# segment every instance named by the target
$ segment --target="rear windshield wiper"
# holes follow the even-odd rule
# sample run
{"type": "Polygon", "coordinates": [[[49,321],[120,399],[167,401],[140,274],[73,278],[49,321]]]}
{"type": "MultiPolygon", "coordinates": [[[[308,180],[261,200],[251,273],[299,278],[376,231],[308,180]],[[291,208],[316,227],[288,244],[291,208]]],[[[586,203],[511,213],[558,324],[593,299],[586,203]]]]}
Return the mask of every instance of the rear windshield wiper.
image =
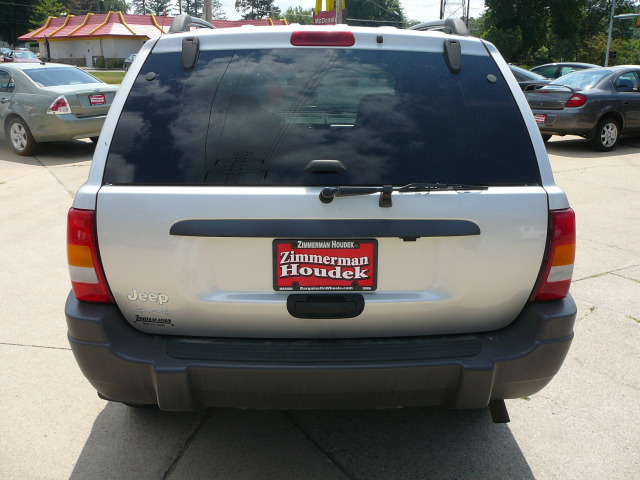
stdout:
{"type": "Polygon", "coordinates": [[[364,187],[366,186],[336,186],[323,188],[319,196],[322,203],[331,203],[335,197],[353,196],[366,195],[374,193],[381,193],[379,203],[379,207],[392,207],[391,192],[426,192],[433,191],[486,190],[489,186],[481,185],[460,184],[448,183],[413,183],[402,186],[395,187],[391,185],[364,187]]]}

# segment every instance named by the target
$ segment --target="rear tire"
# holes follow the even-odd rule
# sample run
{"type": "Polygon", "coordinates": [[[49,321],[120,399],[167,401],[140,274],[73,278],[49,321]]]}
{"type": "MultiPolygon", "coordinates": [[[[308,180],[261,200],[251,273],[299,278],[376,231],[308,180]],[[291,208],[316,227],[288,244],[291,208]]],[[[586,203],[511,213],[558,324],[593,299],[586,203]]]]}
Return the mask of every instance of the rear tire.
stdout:
{"type": "Polygon", "coordinates": [[[542,138],[544,143],[547,143],[551,137],[553,135],[546,134],[542,134],[542,138]]]}
{"type": "Polygon", "coordinates": [[[97,137],[90,137],[91,142],[93,142],[94,144],[98,144],[97,143],[99,139],[99,137],[95,136],[97,137]]]}
{"type": "Polygon", "coordinates": [[[16,154],[23,156],[31,156],[35,151],[37,144],[25,122],[20,117],[15,117],[9,121],[6,131],[6,135],[12,148],[16,154]]]}
{"type": "Polygon", "coordinates": [[[600,120],[597,125],[594,132],[594,136],[592,140],[593,147],[597,151],[607,152],[613,150],[616,146],[618,142],[620,134],[620,129],[619,122],[612,117],[605,117],[600,120]]]}

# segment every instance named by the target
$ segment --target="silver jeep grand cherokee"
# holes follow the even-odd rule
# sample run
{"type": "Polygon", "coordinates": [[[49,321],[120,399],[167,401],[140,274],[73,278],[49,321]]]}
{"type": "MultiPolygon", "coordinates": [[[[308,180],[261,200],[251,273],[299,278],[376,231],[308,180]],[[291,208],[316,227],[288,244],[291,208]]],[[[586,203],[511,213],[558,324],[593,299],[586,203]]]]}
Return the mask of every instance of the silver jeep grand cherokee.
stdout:
{"type": "Polygon", "coordinates": [[[576,308],[568,292],[574,267],[575,219],[564,192],[555,185],[543,141],[522,92],[495,46],[476,38],[442,32],[337,26],[299,26],[190,30],[174,32],[148,42],[137,57],[110,110],[94,156],[88,181],[79,189],[68,218],[68,260],[73,288],[65,307],[71,347],[84,374],[103,398],[133,405],[157,405],[161,410],[186,411],[215,406],[250,408],[353,408],[439,405],[454,408],[491,408],[495,421],[504,421],[503,399],[529,396],[544,387],[560,368],[572,339],[576,308]]]}

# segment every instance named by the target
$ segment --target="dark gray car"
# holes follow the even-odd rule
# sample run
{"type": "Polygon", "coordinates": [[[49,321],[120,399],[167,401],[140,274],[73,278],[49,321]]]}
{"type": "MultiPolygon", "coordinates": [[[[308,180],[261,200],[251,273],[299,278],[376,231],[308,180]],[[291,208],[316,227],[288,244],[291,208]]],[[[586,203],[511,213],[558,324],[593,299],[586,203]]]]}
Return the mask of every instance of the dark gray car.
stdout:
{"type": "Polygon", "coordinates": [[[570,74],[555,80],[541,89],[525,92],[526,98],[531,108],[544,139],[548,140],[551,135],[579,135],[591,140],[595,149],[599,151],[609,151],[614,149],[621,134],[640,133],[640,66],[619,66],[617,67],[588,69],[570,74]]]}

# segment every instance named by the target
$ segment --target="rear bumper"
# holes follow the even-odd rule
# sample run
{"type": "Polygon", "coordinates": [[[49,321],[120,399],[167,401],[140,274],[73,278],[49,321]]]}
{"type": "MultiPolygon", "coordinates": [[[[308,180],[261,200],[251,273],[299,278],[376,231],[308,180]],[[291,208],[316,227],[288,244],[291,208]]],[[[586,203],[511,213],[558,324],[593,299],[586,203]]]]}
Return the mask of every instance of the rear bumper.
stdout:
{"type": "Polygon", "coordinates": [[[34,137],[37,142],[59,141],[93,137],[99,137],[106,115],[102,115],[87,117],[77,117],[71,114],[56,115],[48,114],[31,118],[29,126],[34,137]]]}
{"type": "Polygon", "coordinates": [[[165,336],[142,333],[129,325],[115,306],[78,302],[70,293],[65,307],[71,347],[81,370],[98,392],[109,399],[126,403],[157,404],[162,410],[187,411],[211,407],[268,408],[376,408],[423,405],[438,405],[453,408],[483,408],[493,399],[517,398],[533,394],[543,388],[559,370],[572,341],[576,307],[571,297],[558,301],[527,305],[515,321],[503,329],[487,333],[413,338],[337,340],[296,340],[222,339],[165,336]]]}
{"type": "Polygon", "coordinates": [[[595,128],[598,117],[598,112],[582,111],[576,111],[575,109],[553,110],[531,109],[535,115],[547,115],[545,124],[538,124],[541,134],[572,135],[578,135],[582,136],[587,135],[595,128]]]}

